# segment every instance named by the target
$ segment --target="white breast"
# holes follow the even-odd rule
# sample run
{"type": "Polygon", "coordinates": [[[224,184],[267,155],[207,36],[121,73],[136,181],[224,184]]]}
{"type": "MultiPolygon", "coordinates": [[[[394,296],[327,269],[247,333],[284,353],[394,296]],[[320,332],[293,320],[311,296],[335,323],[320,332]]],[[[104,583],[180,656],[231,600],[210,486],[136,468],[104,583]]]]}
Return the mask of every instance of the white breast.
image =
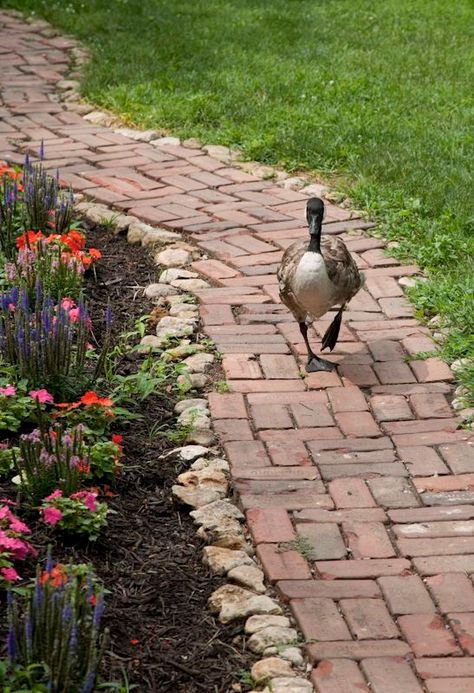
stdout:
{"type": "Polygon", "coordinates": [[[320,317],[326,313],[336,302],[336,288],[329,279],[324,261],[320,253],[306,252],[302,257],[295,271],[293,286],[295,295],[299,304],[306,310],[308,314],[316,318],[320,317]]]}

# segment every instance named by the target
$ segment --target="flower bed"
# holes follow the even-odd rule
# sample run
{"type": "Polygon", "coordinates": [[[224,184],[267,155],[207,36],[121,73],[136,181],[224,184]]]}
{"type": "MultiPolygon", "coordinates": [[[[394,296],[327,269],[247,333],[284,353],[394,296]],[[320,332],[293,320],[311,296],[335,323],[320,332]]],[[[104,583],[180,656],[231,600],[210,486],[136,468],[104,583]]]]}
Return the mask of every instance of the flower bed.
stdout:
{"type": "Polygon", "coordinates": [[[17,690],[91,691],[126,678],[143,690],[173,691],[226,690],[246,661],[232,646],[233,630],[219,625],[205,611],[207,598],[220,581],[209,577],[200,564],[198,541],[187,517],[182,517],[172,505],[170,488],[182,467],[173,458],[159,459],[170,443],[165,433],[171,423],[179,368],[155,354],[145,355],[135,349],[145,326],[142,307],[134,301],[136,277],[154,279],[154,268],[142,249],[130,248],[121,240],[92,229],[86,235],[73,220],[72,200],[42,168],[27,161],[22,172],[0,166],[1,291],[0,296],[0,526],[0,598],[8,603],[9,621],[2,624],[8,651],[0,666],[0,682],[17,690]],[[91,247],[90,238],[96,238],[102,250],[91,247]]]}

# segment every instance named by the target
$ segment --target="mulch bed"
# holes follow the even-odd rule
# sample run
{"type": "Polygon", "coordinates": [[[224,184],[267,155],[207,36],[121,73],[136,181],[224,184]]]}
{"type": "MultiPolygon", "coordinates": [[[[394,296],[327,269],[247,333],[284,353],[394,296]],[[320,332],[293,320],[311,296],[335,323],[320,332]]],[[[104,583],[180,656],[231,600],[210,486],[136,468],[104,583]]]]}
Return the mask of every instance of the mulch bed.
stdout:
{"type": "MultiPolygon", "coordinates": [[[[110,499],[110,507],[117,513],[109,516],[108,528],[94,544],[61,543],[41,525],[33,526],[34,535],[44,545],[52,542],[54,559],[64,561],[91,562],[107,589],[105,624],[110,630],[110,645],[105,664],[115,681],[120,679],[120,669],[125,670],[130,683],[139,691],[179,693],[227,693],[239,678],[239,671],[249,669],[255,657],[243,651],[242,625],[222,626],[207,610],[207,598],[222,583],[221,579],[211,576],[201,562],[203,543],[196,537],[196,529],[186,510],[177,506],[170,495],[176,476],[187,468],[173,456],[161,457],[172,446],[163,433],[154,428],[157,422],[165,428],[172,425],[174,401],[165,393],[148,398],[141,411],[144,419],[128,424],[123,431],[124,439],[123,471],[114,489],[117,495],[110,499]]],[[[156,280],[156,269],[145,251],[103,229],[88,229],[88,245],[97,247],[103,252],[103,259],[97,266],[97,274],[85,283],[90,312],[94,319],[103,314],[109,300],[113,311],[115,334],[131,328],[135,320],[153,307],[142,297],[139,287],[156,280]]],[[[97,321],[93,330],[100,342],[100,325],[97,321]]],[[[132,364],[124,361],[122,371],[127,374],[132,364]]]]}

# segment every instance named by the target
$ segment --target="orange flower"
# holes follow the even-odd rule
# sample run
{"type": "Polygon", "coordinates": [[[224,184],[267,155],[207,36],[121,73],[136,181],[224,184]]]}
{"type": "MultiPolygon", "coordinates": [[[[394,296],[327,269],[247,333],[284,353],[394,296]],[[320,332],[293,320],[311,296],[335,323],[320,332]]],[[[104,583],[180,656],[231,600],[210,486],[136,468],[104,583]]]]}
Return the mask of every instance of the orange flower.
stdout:
{"type": "Polygon", "coordinates": [[[78,465],[77,464],[77,469],[79,473],[88,474],[90,473],[90,465],[84,461],[80,461],[78,465]]]}
{"type": "Polygon", "coordinates": [[[65,572],[65,568],[63,564],[57,564],[52,568],[51,572],[44,571],[40,577],[40,584],[43,585],[48,582],[55,587],[59,587],[64,584],[68,582],[68,577],[65,572]]]}
{"type": "Polygon", "coordinates": [[[102,258],[102,254],[98,249],[94,248],[89,248],[88,252],[91,257],[95,260],[98,260],[102,258]]]}
{"type": "Polygon", "coordinates": [[[30,247],[34,247],[39,240],[45,238],[44,234],[41,231],[35,232],[31,230],[17,237],[16,242],[17,248],[20,249],[24,248],[25,246],[30,247]]]}
{"type": "Polygon", "coordinates": [[[109,398],[99,398],[97,394],[93,391],[88,391],[80,398],[80,402],[86,406],[90,406],[95,404],[106,407],[110,407],[113,406],[113,401],[109,398]]]}

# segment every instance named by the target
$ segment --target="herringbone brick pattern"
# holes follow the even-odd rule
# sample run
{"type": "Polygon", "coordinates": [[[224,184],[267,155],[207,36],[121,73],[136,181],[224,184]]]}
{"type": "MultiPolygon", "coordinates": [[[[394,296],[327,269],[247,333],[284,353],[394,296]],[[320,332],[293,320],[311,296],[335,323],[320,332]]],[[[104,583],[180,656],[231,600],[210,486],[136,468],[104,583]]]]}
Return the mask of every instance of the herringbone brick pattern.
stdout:
{"type": "MultiPolygon", "coordinates": [[[[183,232],[208,257],[192,264],[213,286],[198,292],[204,329],[223,355],[223,367],[231,392],[208,397],[214,422],[231,464],[234,483],[265,572],[298,620],[314,669],[312,679],[318,693],[445,693],[474,692],[474,448],[472,435],[462,429],[449,404],[452,373],[440,359],[416,360],[417,352],[435,350],[427,329],[417,322],[398,280],[418,274],[418,267],[401,265],[384,254],[384,241],[365,235],[369,225],[347,210],[328,203],[324,234],[341,234],[367,278],[366,286],[349,305],[339,344],[331,357],[339,364],[338,373],[315,373],[302,378],[305,351],[296,322],[279,301],[275,272],[285,247],[306,235],[304,212],[306,196],[223,163],[200,149],[146,144],[91,124],[56,101],[55,86],[67,73],[71,40],[48,36],[43,24],[29,24],[0,12],[0,118],[0,158],[20,163],[25,152],[36,154],[41,141],[45,142],[47,167],[61,170],[61,180],[95,200],[126,211],[146,222],[183,232]]],[[[317,343],[332,317],[316,322],[311,338],[317,343]]]]}

